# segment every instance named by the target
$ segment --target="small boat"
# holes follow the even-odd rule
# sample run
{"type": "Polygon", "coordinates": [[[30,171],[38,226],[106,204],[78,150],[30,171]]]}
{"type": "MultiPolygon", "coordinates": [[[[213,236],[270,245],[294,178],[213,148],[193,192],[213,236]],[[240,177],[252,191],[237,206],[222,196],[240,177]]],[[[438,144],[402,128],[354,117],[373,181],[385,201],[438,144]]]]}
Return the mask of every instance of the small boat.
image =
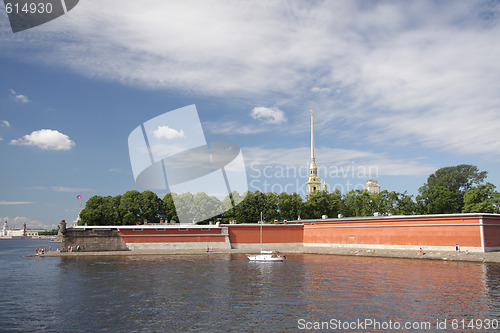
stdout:
{"type": "Polygon", "coordinates": [[[272,262],[283,262],[286,257],[286,256],[280,254],[279,251],[266,251],[262,250],[262,226],[263,222],[262,217],[262,213],[261,211],[260,232],[260,254],[252,255],[247,255],[248,259],[251,261],[272,262]]]}
{"type": "Polygon", "coordinates": [[[286,257],[278,253],[280,252],[267,251],[263,251],[262,249],[261,254],[253,255],[247,255],[248,259],[251,261],[256,261],[275,262],[283,262],[286,257]]]}

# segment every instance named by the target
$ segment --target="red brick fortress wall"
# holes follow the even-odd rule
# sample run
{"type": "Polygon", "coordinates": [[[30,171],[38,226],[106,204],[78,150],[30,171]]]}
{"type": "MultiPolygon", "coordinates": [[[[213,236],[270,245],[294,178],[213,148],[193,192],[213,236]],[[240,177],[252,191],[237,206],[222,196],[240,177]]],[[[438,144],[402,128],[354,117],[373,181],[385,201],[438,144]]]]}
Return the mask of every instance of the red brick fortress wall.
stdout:
{"type": "Polygon", "coordinates": [[[158,243],[181,242],[225,242],[224,234],[222,234],[220,228],[198,228],[194,229],[181,226],[177,228],[161,229],[162,228],[155,229],[151,228],[145,229],[139,227],[134,229],[119,229],[118,231],[126,243],[158,243]]]}
{"type": "MultiPolygon", "coordinates": [[[[298,246],[302,246],[303,240],[303,224],[262,224],[262,241],[265,246],[279,246],[282,248],[298,246]]],[[[229,237],[232,248],[250,247],[255,248],[259,246],[260,242],[260,224],[229,224],[224,226],[228,227],[229,231],[229,237]]]]}
{"type": "Polygon", "coordinates": [[[484,243],[485,251],[500,251],[500,216],[492,216],[490,215],[482,217],[483,227],[484,243]]]}
{"type": "MultiPolygon", "coordinates": [[[[304,223],[304,246],[334,246],[368,248],[419,249],[420,247],[431,250],[454,250],[457,243],[462,250],[477,251],[484,251],[481,229],[481,215],[455,214],[457,215],[407,216],[396,216],[315,220],[293,221],[304,223]]],[[[494,236],[487,235],[484,239],[485,244],[499,244],[491,240],[494,236]]],[[[500,231],[492,226],[482,228],[496,232],[500,231]]]]}

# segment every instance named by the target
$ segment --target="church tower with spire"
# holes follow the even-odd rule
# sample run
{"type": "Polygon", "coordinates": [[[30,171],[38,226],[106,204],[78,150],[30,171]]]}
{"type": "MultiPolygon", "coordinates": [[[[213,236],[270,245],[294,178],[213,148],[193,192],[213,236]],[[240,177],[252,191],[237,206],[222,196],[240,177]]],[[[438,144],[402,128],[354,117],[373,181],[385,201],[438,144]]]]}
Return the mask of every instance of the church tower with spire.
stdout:
{"type": "Polygon", "coordinates": [[[313,119],[313,110],[310,110],[311,114],[311,157],[309,175],[306,183],[307,193],[308,198],[311,193],[321,190],[321,182],[317,174],[317,167],[315,161],[314,142],[313,119]]]}

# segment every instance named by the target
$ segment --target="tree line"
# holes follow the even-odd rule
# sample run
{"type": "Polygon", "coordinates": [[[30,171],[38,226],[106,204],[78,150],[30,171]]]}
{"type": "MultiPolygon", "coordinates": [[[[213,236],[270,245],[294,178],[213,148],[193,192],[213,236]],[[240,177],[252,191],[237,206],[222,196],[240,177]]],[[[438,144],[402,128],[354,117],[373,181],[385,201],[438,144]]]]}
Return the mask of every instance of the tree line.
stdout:
{"type": "Polygon", "coordinates": [[[254,223],[260,220],[261,211],[265,221],[307,219],[320,218],[324,215],[335,218],[340,214],[345,217],[353,217],[372,216],[376,213],[383,215],[445,214],[450,213],[500,213],[500,194],[494,185],[485,181],[488,172],[479,170],[475,165],[461,165],[441,168],[427,178],[427,182],[420,188],[417,196],[385,190],[373,195],[363,190],[354,190],[344,194],[337,190],[330,192],[319,191],[311,194],[305,201],[298,193],[246,192],[243,197],[235,191],[222,200],[204,193],[167,194],[161,199],[153,192],[148,190],[142,192],[131,190],[122,195],[112,196],[94,196],[89,199],[80,214],[79,225],[127,225],[178,221],[177,213],[174,204],[174,195],[178,204],[189,203],[192,210],[203,210],[226,211],[202,222],[217,221],[225,224],[234,219],[238,223],[254,223]],[[241,202],[233,208],[233,202],[241,202]]]}

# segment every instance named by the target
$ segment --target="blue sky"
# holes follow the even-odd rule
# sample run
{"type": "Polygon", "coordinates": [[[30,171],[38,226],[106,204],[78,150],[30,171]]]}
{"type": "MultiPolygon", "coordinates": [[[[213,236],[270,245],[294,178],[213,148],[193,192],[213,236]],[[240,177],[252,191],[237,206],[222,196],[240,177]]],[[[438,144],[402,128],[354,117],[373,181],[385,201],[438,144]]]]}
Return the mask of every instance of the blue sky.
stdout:
{"type": "Polygon", "coordinates": [[[347,190],[361,186],[372,176],[384,189],[415,194],[430,174],[440,167],[467,163],[489,172],[488,181],[500,186],[500,121],[498,114],[500,103],[500,4],[492,1],[309,1],[170,1],[84,0],[67,14],[40,26],[13,35],[5,11],[0,15],[0,219],[15,228],[26,222],[29,228],[53,227],[62,219],[73,222],[79,211],[78,193],[82,193],[82,204],[93,195],[118,195],[130,190],[143,190],[134,183],[126,140],[133,129],[150,119],[171,110],[195,104],[208,141],[226,141],[238,144],[243,150],[250,190],[304,193],[309,157],[309,109],[314,109],[316,157],[320,177],[331,187],[347,190]]]}

